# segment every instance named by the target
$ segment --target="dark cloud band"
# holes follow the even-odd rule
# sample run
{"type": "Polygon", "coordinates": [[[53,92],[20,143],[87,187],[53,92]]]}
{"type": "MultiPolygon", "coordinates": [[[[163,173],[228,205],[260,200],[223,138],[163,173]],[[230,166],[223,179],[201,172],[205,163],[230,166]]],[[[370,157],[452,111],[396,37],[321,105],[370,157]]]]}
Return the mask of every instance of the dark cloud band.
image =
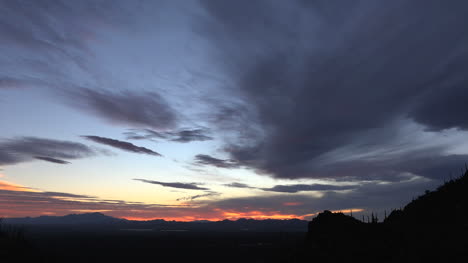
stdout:
{"type": "Polygon", "coordinates": [[[220,168],[237,168],[241,166],[233,160],[220,159],[204,154],[199,154],[195,156],[195,163],[199,165],[205,165],[212,166],[220,168]]]}
{"type": "Polygon", "coordinates": [[[234,188],[255,189],[261,190],[269,192],[289,193],[293,193],[313,191],[325,192],[326,191],[339,191],[355,189],[359,187],[359,185],[352,185],[340,186],[336,185],[314,184],[303,184],[281,185],[276,185],[269,188],[253,187],[246,184],[234,182],[229,184],[224,184],[223,186],[234,188]]]}
{"type": "Polygon", "coordinates": [[[144,147],[137,146],[131,143],[117,140],[103,137],[95,136],[87,135],[89,136],[82,136],[82,137],[95,142],[123,150],[125,151],[137,153],[153,155],[154,156],[162,156],[162,155],[154,151],[144,147]]]}
{"type": "Polygon", "coordinates": [[[150,180],[142,179],[135,179],[133,180],[140,181],[146,183],[160,185],[166,187],[177,188],[181,189],[196,190],[210,190],[207,188],[198,186],[201,184],[195,183],[190,183],[170,182],[162,182],[150,180]]]}
{"type": "Polygon", "coordinates": [[[186,143],[196,141],[204,141],[213,140],[213,138],[207,134],[209,134],[209,129],[184,129],[172,131],[157,131],[149,129],[144,129],[142,130],[133,130],[125,133],[127,139],[140,140],[146,139],[147,140],[165,140],[183,143],[186,143]]]}
{"type": "Polygon", "coordinates": [[[36,159],[61,164],[70,163],[66,160],[78,159],[92,156],[96,154],[94,150],[83,144],[69,141],[64,141],[32,137],[20,137],[17,138],[0,141],[0,165],[16,164],[17,163],[29,161],[36,159]]]}
{"type": "Polygon", "coordinates": [[[35,156],[34,158],[36,159],[45,161],[58,164],[69,164],[70,162],[54,158],[42,156],[35,156]]]}
{"type": "Polygon", "coordinates": [[[67,92],[68,102],[81,110],[83,109],[88,110],[100,117],[113,123],[128,125],[136,127],[152,127],[158,129],[170,128],[176,125],[177,119],[177,115],[173,109],[169,106],[165,99],[156,92],[137,92],[128,90],[119,92],[113,92],[106,90],[96,90],[85,88],[77,88],[72,91],[67,92]]]}

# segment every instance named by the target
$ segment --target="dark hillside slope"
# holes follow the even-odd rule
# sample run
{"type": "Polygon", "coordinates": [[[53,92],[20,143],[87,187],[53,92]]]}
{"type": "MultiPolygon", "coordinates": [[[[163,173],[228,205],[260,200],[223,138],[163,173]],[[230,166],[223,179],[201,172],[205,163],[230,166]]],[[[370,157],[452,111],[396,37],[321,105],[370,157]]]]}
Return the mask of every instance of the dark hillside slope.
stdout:
{"type": "Polygon", "coordinates": [[[383,223],[364,223],[341,213],[333,213],[326,211],[320,214],[309,223],[309,229],[306,243],[297,259],[298,262],[341,262],[345,261],[354,262],[468,262],[468,170],[459,178],[448,182],[433,191],[428,191],[423,195],[412,201],[401,210],[393,211],[383,223]]]}
{"type": "Polygon", "coordinates": [[[401,223],[404,224],[447,224],[463,226],[467,226],[468,222],[468,172],[465,172],[465,174],[459,178],[450,181],[439,187],[434,191],[428,191],[423,195],[414,200],[404,207],[403,211],[396,211],[392,212],[385,222],[391,224],[401,223]]]}

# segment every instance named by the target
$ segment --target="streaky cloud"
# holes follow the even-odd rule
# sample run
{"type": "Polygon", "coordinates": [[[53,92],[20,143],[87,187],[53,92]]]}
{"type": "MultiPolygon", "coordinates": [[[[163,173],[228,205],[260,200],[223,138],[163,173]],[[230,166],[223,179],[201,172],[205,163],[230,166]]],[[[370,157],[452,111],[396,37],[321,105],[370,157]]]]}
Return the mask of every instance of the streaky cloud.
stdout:
{"type": "Polygon", "coordinates": [[[322,192],[327,191],[335,191],[350,190],[355,189],[359,187],[358,184],[341,186],[337,185],[321,184],[303,184],[281,185],[276,185],[269,188],[255,187],[242,183],[235,182],[227,184],[223,184],[223,186],[234,188],[256,189],[269,192],[290,193],[294,193],[310,191],[318,191],[322,192]]]}
{"type": "Polygon", "coordinates": [[[253,187],[243,183],[233,182],[228,184],[223,184],[223,186],[234,188],[245,188],[258,189],[255,187],[253,187]]]}
{"type": "Polygon", "coordinates": [[[160,186],[175,188],[193,190],[210,190],[210,189],[203,187],[198,186],[201,184],[197,183],[191,183],[171,182],[163,182],[150,180],[144,179],[133,179],[133,180],[151,184],[162,185],[160,186]]]}
{"type": "Polygon", "coordinates": [[[129,90],[117,92],[110,91],[102,89],[98,90],[87,88],[79,88],[66,93],[69,103],[78,109],[90,111],[100,117],[113,123],[126,125],[130,125],[136,127],[151,127],[157,129],[174,127],[177,122],[177,115],[164,98],[159,95],[156,91],[148,92],[138,92],[129,90]]]}
{"type": "Polygon", "coordinates": [[[70,164],[70,162],[54,158],[43,156],[35,156],[34,158],[36,159],[45,161],[58,164],[70,164]]]}
{"type": "Polygon", "coordinates": [[[212,166],[220,168],[239,168],[241,165],[233,160],[229,159],[220,159],[204,154],[199,154],[195,156],[195,164],[212,166]]]}
{"type": "Polygon", "coordinates": [[[82,136],[82,137],[97,143],[103,144],[109,146],[120,149],[125,151],[144,154],[147,154],[155,156],[162,156],[162,155],[154,151],[144,147],[137,146],[131,143],[114,139],[104,137],[87,135],[86,136],[82,136]]]}
{"type": "Polygon", "coordinates": [[[207,134],[209,134],[209,129],[204,129],[199,128],[195,129],[184,129],[169,131],[157,131],[149,129],[140,129],[142,130],[135,129],[131,131],[124,133],[127,137],[127,139],[136,140],[144,140],[142,139],[151,140],[164,140],[182,143],[185,143],[197,141],[204,141],[213,140],[213,138],[207,134]]]}
{"type": "Polygon", "coordinates": [[[290,193],[294,193],[308,191],[336,191],[349,190],[357,188],[359,186],[354,185],[344,186],[330,185],[318,184],[295,184],[293,185],[276,185],[270,188],[257,188],[266,191],[273,192],[290,193]]]}
{"type": "Polygon", "coordinates": [[[191,196],[184,197],[176,199],[176,201],[192,201],[196,199],[207,197],[218,196],[222,194],[220,193],[211,191],[204,194],[195,195],[191,196]]]}
{"type": "Polygon", "coordinates": [[[8,165],[31,161],[35,159],[62,164],[68,163],[68,160],[79,159],[89,157],[97,154],[94,150],[84,144],[75,142],[49,139],[33,137],[19,137],[17,138],[1,140],[0,143],[0,165],[8,165]]]}

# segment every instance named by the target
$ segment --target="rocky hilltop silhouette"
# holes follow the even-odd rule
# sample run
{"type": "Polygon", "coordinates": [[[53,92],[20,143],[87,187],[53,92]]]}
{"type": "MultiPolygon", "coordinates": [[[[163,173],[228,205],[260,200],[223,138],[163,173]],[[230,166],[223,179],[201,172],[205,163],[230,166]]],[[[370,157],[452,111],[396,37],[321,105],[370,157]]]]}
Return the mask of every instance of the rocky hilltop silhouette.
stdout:
{"type": "Polygon", "coordinates": [[[322,212],[309,223],[306,243],[298,257],[298,262],[314,261],[319,262],[462,262],[468,262],[468,169],[461,177],[447,182],[433,191],[428,191],[408,204],[402,210],[395,210],[380,224],[372,215],[373,221],[366,223],[342,213],[334,213],[327,211],[322,212]]]}

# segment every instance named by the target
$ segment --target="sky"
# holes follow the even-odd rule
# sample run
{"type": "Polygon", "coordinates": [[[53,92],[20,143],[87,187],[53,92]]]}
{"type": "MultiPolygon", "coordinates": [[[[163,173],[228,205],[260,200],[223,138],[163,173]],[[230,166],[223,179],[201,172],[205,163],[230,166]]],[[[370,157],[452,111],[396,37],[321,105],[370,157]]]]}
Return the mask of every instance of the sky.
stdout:
{"type": "Polygon", "coordinates": [[[461,0],[391,1],[261,0],[249,1],[188,0],[126,1],[122,0],[40,1],[0,0],[0,217],[15,217],[97,212],[121,218],[144,220],[160,218],[168,220],[216,220],[246,218],[309,219],[322,210],[383,213],[403,206],[417,196],[460,174],[468,159],[468,73],[468,2],[461,0]]]}

